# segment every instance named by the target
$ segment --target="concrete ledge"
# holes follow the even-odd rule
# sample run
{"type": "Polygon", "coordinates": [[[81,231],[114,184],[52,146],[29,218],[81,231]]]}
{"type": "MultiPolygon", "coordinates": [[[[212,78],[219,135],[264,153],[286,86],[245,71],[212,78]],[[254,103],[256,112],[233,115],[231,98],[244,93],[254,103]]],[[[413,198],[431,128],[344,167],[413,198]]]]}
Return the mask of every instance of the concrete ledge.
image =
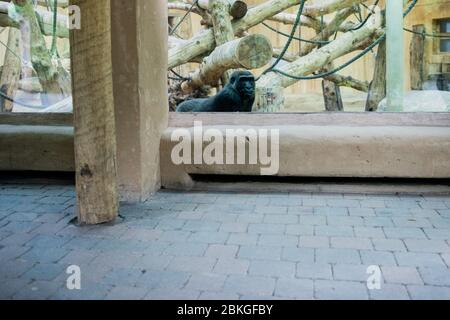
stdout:
{"type": "MultiPolygon", "coordinates": [[[[328,177],[420,178],[450,178],[450,127],[416,126],[336,126],[288,125],[290,126],[268,127],[264,128],[280,129],[280,168],[278,176],[328,177]]],[[[171,142],[171,135],[175,128],[169,128],[163,136],[161,143],[161,161],[162,185],[167,188],[190,188],[194,184],[189,174],[252,175],[260,175],[260,165],[173,165],[171,159],[171,151],[176,142],[171,142]]],[[[250,128],[259,129],[263,126],[247,127],[229,125],[204,127],[204,131],[211,127],[218,128],[224,133],[226,129],[250,128]]]]}
{"type": "Polygon", "coordinates": [[[0,125],[0,170],[7,171],[53,171],[74,172],[74,161],[73,128],[69,126],[49,126],[27,125],[0,125]]]}

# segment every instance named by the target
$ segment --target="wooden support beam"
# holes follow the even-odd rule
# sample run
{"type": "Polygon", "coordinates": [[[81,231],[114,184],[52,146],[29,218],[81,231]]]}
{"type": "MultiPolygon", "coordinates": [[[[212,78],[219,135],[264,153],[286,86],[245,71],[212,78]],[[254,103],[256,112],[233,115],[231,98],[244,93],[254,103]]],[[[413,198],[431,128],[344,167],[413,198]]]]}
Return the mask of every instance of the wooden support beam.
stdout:
{"type": "Polygon", "coordinates": [[[71,4],[80,6],[83,26],[80,30],[71,30],[70,35],[73,93],[75,140],[76,185],[78,208],[78,220],[80,224],[97,224],[112,221],[118,216],[118,202],[116,164],[116,146],[111,49],[111,1],[107,0],[71,0],[71,4]]]}
{"type": "Polygon", "coordinates": [[[378,47],[375,66],[373,79],[370,85],[365,111],[377,111],[379,104],[386,96],[386,42],[382,41],[378,47]]]}
{"type": "MultiPolygon", "coordinates": [[[[246,2],[242,0],[225,0],[228,4],[226,11],[229,15],[235,19],[239,19],[244,17],[247,13],[248,7],[246,2]]],[[[212,6],[212,1],[214,0],[199,0],[198,5],[201,9],[208,10],[212,11],[211,10],[212,6]]],[[[186,3],[191,4],[195,3],[196,0],[184,0],[186,3]]]]}
{"type": "Polygon", "coordinates": [[[115,0],[111,2],[112,20],[112,55],[116,128],[117,143],[118,187],[120,199],[126,201],[144,201],[160,188],[160,138],[167,125],[169,108],[168,104],[167,69],[168,36],[167,19],[167,0],[127,0],[121,1],[115,0]]]}
{"type": "MultiPolygon", "coordinates": [[[[7,47],[10,48],[6,50],[5,55],[3,69],[1,74],[0,83],[0,90],[9,97],[13,97],[18,87],[18,83],[20,78],[21,69],[20,48],[20,31],[15,28],[9,28],[8,34],[8,38],[7,47]]],[[[0,112],[11,112],[13,108],[13,102],[0,98],[0,112]]]]}
{"type": "MultiPolygon", "coordinates": [[[[410,55],[411,85],[411,90],[422,90],[425,79],[425,39],[426,41],[425,35],[421,34],[414,34],[411,42],[410,49],[410,55]]],[[[425,33],[425,25],[413,25],[413,30],[418,33],[425,33]]]]}

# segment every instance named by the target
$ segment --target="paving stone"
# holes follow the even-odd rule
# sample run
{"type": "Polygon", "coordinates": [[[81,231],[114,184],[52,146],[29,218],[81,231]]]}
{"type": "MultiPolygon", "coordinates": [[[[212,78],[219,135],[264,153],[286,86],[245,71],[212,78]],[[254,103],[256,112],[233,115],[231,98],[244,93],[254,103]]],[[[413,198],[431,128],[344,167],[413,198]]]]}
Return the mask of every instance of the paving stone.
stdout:
{"type": "Polygon", "coordinates": [[[27,252],[20,257],[20,259],[31,262],[36,263],[56,263],[69,253],[70,253],[70,249],[58,248],[33,248],[27,252]]]}
{"type": "Polygon", "coordinates": [[[214,273],[223,274],[241,274],[245,275],[246,274],[250,264],[249,260],[230,258],[219,258],[213,270],[214,273]]]}
{"type": "Polygon", "coordinates": [[[320,199],[303,199],[302,202],[302,206],[307,207],[315,207],[313,208],[319,207],[323,207],[327,206],[327,202],[320,199]]]}
{"type": "Polygon", "coordinates": [[[11,279],[18,278],[33,267],[35,264],[35,262],[32,262],[21,259],[15,259],[17,260],[3,261],[0,265],[0,279],[7,279],[5,278],[11,279]]]}
{"type": "Polygon", "coordinates": [[[13,295],[12,299],[17,300],[42,300],[49,299],[56,291],[62,287],[63,284],[52,281],[35,281],[29,284],[28,284],[20,290],[17,293],[13,295]]]}
{"type": "Polygon", "coordinates": [[[335,248],[352,249],[372,249],[373,247],[371,242],[370,239],[366,238],[341,237],[332,237],[330,241],[331,241],[331,247],[335,248]]]}
{"type": "Polygon", "coordinates": [[[107,295],[105,299],[108,300],[143,300],[146,295],[148,291],[147,289],[143,288],[128,286],[117,286],[113,288],[110,291],[107,295]]]}
{"type": "Polygon", "coordinates": [[[448,287],[427,286],[409,285],[407,287],[412,299],[415,300],[450,300],[450,288],[448,287]]]}
{"type": "Polygon", "coordinates": [[[275,296],[279,296],[284,298],[305,299],[314,299],[314,285],[312,280],[302,279],[287,279],[281,278],[277,280],[275,291],[275,296]]]}
{"type": "Polygon", "coordinates": [[[0,299],[6,300],[10,300],[13,296],[28,284],[31,282],[29,279],[20,279],[14,278],[16,279],[3,279],[1,280],[0,293],[0,299]]]}
{"type": "Polygon", "coordinates": [[[162,288],[167,289],[180,289],[184,287],[187,283],[192,274],[184,272],[176,271],[150,271],[143,274],[138,285],[140,287],[152,289],[162,288]]]}
{"type": "Polygon", "coordinates": [[[373,238],[372,240],[375,250],[384,251],[406,251],[406,249],[404,243],[399,239],[379,239],[373,238]]]}
{"type": "Polygon", "coordinates": [[[433,227],[438,228],[450,229],[450,218],[430,218],[428,219],[433,226],[433,227]]]}
{"type": "Polygon", "coordinates": [[[314,211],[312,207],[296,206],[292,207],[288,207],[288,214],[300,215],[301,216],[308,215],[312,215],[314,211]]]}
{"type": "Polygon", "coordinates": [[[381,267],[383,279],[388,283],[407,284],[424,284],[416,268],[410,267],[402,267],[386,266],[381,267]]]}
{"type": "Polygon", "coordinates": [[[191,234],[187,241],[190,242],[200,243],[215,244],[223,244],[226,242],[230,235],[230,233],[226,232],[219,232],[201,231],[199,232],[195,232],[191,234]]]}
{"type": "Polygon", "coordinates": [[[354,232],[356,237],[369,238],[385,238],[385,234],[382,227],[363,227],[357,226],[355,227],[354,228],[354,232]]]}
{"type": "Polygon", "coordinates": [[[174,243],[169,246],[166,249],[163,254],[167,255],[176,256],[203,256],[206,251],[208,247],[208,245],[207,244],[195,243],[174,243]]]}
{"type": "Polygon", "coordinates": [[[325,300],[368,300],[368,291],[365,284],[360,283],[356,282],[346,281],[339,281],[319,280],[315,280],[315,298],[325,300]]]}
{"type": "Polygon", "coordinates": [[[375,211],[373,208],[348,208],[350,217],[351,216],[355,216],[364,217],[376,216],[375,211]]]}
{"type": "Polygon", "coordinates": [[[351,249],[332,249],[320,248],[316,250],[316,263],[333,263],[354,264],[360,264],[361,262],[360,256],[357,250],[351,249]]]}
{"type": "Polygon", "coordinates": [[[237,233],[242,232],[244,233],[248,231],[249,224],[248,223],[228,222],[224,222],[226,223],[222,223],[219,230],[221,232],[233,232],[237,233]]]}
{"type": "Polygon", "coordinates": [[[369,290],[369,294],[371,299],[378,300],[409,300],[410,298],[407,290],[405,286],[401,285],[387,284],[381,284],[381,287],[378,291],[377,289],[373,290],[369,290]]]}
{"type": "Polygon", "coordinates": [[[102,279],[102,283],[105,283],[109,285],[118,286],[135,286],[140,283],[141,277],[142,279],[143,270],[138,268],[114,268],[106,273],[102,279]]]}
{"type": "Polygon", "coordinates": [[[385,227],[384,229],[383,227],[384,233],[385,233],[387,238],[402,239],[426,239],[426,237],[424,233],[421,228],[417,228],[411,227],[407,228],[397,227],[385,227]]]}
{"type": "Polygon", "coordinates": [[[383,217],[364,217],[364,225],[367,227],[389,227],[393,226],[393,223],[391,218],[383,217]]]}
{"type": "Polygon", "coordinates": [[[339,199],[330,199],[326,201],[329,207],[338,207],[355,208],[359,208],[360,206],[360,204],[358,200],[339,199]]]}
{"type": "Polygon", "coordinates": [[[65,272],[65,268],[62,265],[50,263],[42,263],[40,264],[36,264],[28,271],[22,276],[24,279],[35,280],[39,280],[50,281],[55,279],[56,277],[65,272]]]}
{"type": "Polygon", "coordinates": [[[299,224],[295,224],[291,225],[287,225],[286,228],[286,234],[291,235],[305,235],[312,236],[314,233],[314,227],[312,226],[307,226],[299,224]]]}
{"type": "Polygon", "coordinates": [[[450,266],[450,254],[443,254],[441,255],[443,259],[449,268],[450,266]]]}
{"type": "Polygon", "coordinates": [[[450,247],[445,241],[441,240],[432,240],[412,239],[405,239],[404,241],[409,251],[418,252],[429,252],[442,253],[446,253],[450,252],[450,247]]]}
{"type": "Polygon", "coordinates": [[[242,214],[237,217],[237,222],[248,223],[260,223],[263,221],[264,217],[264,215],[258,214],[242,214]]]}
{"type": "Polygon", "coordinates": [[[295,224],[299,222],[299,219],[297,215],[291,215],[265,215],[264,222],[264,223],[283,224],[295,224]]]}
{"type": "Polygon", "coordinates": [[[232,258],[236,257],[236,255],[239,249],[239,246],[235,245],[231,245],[211,244],[213,245],[209,245],[206,251],[205,255],[206,257],[219,258],[219,257],[226,258],[232,258]]]}
{"type": "Polygon", "coordinates": [[[330,246],[330,241],[329,237],[319,236],[300,236],[299,245],[300,247],[311,248],[329,248],[330,246]]]}
{"type": "Polygon", "coordinates": [[[15,259],[19,257],[31,249],[31,247],[22,246],[14,245],[9,245],[11,246],[4,247],[0,249],[0,261],[6,261],[15,259]]]}
{"type": "Polygon", "coordinates": [[[354,232],[352,227],[350,226],[315,226],[315,235],[318,236],[327,236],[329,237],[333,236],[338,237],[336,236],[345,237],[352,237],[354,236],[354,232]]]}
{"type": "Polygon", "coordinates": [[[325,225],[327,224],[327,220],[325,216],[315,215],[311,215],[309,216],[301,216],[300,219],[300,225],[309,226],[314,226],[325,225]]]}
{"type": "Polygon", "coordinates": [[[400,252],[396,252],[395,255],[399,266],[413,266],[417,267],[430,266],[445,266],[445,264],[439,255],[439,254],[432,253],[400,252]]]}
{"type": "Polygon", "coordinates": [[[223,300],[228,301],[239,300],[239,295],[237,294],[226,292],[215,292],[203,291],[198,299],[203,300],[208,300],[206,301],[213,300],[211,301],[223,300]]]}
{"type": "Polygon", "coordinates": [[[432,240],[450,240],[450,230],[446,229],[427,228],[423,228],[423,230],[428,238],[432,240]]]}
{"type": "Polygon", "coordinates": [[[277,206],[261,206],[257,205],[255,208],[254,212],[258,214],[272,214],[276,215],[283,214],[287,214],[287,207],[277,206]]]}
{"type": "Polygon", "coordinates": [[[296,236],[290,235],[278,235],[266,234],[262,234],[259,238],[258,245],[263,246],[273,246],[277,247],[282,246],[282,247],[289,246],[298,246],[299,240],[300,239],[296,236]]]}
{"type": "Polygon", "coordinates": [[[118,268],[125,267],[133,267],[136,262],[142,257],[142,254],[133,252],[115,251],[108,252],[102,252],[96,257],[92,260],[91,264],[96,265],[100,265],[114,267],[118,268]]]}
{"type": "Polygon", "coordinates": [[[330,264],[322,263],[298,263],[297,266],[296,271],[296,275],[298,278],[321,279],[332,279],[332,269],[330,264]]]}
{"type": "Polygon", "coordinates": [[[336,263],[333,267],[333,274],[335,280],[347,280],[354,281],[367,282],[369,275],[367,272],[368,265],[337,264],[336,263]]]}
{"type": "Polygon", "coordinates": [[[386,200],[385,203],[387,208],[420,208],[418,203],[420,202],[414,200],[408,201],[405,200],[401,201],[394,201],[386,200]]]}
{"type": "Polygon", "coordinates": [[[347,216],[348,214],[348,208],[332,207],[315,207],[314,210],[314,214],[318,215],[335,216],[347,216]]]}
{"type": "Polygon", "coordinates": [[[146,295],[145,299],[148,300],[169,300],[167,299],[176,300],[197,300],[200,294],[200,291],[192,290],[181,289],[171,290],[164,288],[162,289],[157,289],[148,291],[150,292],[146,295]]]}
{"type": "Polygon", "coordinates": [[[166,269],[174,271],[191,272],[210,272],[213,268],[216,263],[217,259],[208,257],[174,257],[166,269]]]}
{"type": "Polygon", "coordinates": [[[250,266],[248,272],[251,275],[262,276],[283,277],[287,278],[291,277],[291,278],[295,276],[296,270],[296,264],[292,262],[285,261],[263,260],[254,260],[256,261],[251,261],[250,266]]]}
{"type": "Polygon", "coordinates": [[[207,291],[211,292],[215,292],[217,293],[221,291],[224,285],[225,281],[227,277],[226,275],[217,274],[213,273],[203,273],[199,274],[193,274],[189,280],[185,288],[189,290],[207,291]]]}
{"type": "Polygon", "coordinates": [[[361,217],[350,216],[342,217],[337,216],[337,217],[329,216],[331,217],[327,217],[327,221],[329,226],[362,226],[364,221],[361,217]]]}
{"type": "Polygon", "coordinates": [[[229,292],[233,292],[242,295],[270,296],[272,296],[274,292],[275,288],[275,279],[268,277],[247,276],[237,275],[232,275],[227,278],[224,287],[224,291],[229,292]]]}
{"type": "Polygon", "coordinates": [[[368,200],[360,200],[360,204],[362,208],[385,208],[385,202],[382,200],[372,200],[366,199],[368,200]]]}
{"type": "Polygon", "coordinates": [[[247,234],[235,233],[231,233],[230,237],[227,242],[227,244],[244,245],[256,245],[259,235],[255,234],[247,234]]]}
{"type": "Polygon", "coordinates": [[[168,242],[185,242],[190,235],[192,233],[188,231],[175,230],[173,231],[166,231],[160,236],[159,241],[168,242]]]}
{"type": "Polygon", "coordinates": [[[173,257],[169,255],[145,255],[139,259],[134,266],[135,268],[139,268],[143,270],[161,271],[165,269],[169,264],[172,261],[173,257]]]}
{"type": "Polygon", "coordinates": [[[315,255],[314,249],[310,248],[302,248],[288,247],[284,247],[282,253],[282,259],[284,260],[296,262],[311,263],[313,263],[315,258],[314,259],[315,255]]]}
{"type": "Polygon", "coordinates": [[[420,207],[424,209],[447,209],[447,207],[444,201],[429,201],[425,200],[419,202],[420,207]]]}
{"type": "Polygon", "coordinates": [[[360,250],[360,253],[363,264],[367,265],[388,266],[397,266],[397,263],[393,253],[391,252],[382,251],[364,250],[360,250]]]}
{"type": "Polygon", "coordinates": [[[420,267],[418,268],[424,282],[427,286],[428,285],[447,286],[450,287],[450,269],[445,266],[433,266],[431,267],[420,267]]]}
{"type": "Polygon", "coordinates": [[[392,219],[395,225],[399,227],[412,227],[421,228],[430,227],[432,226],[430,222],[426,219],[425,218],[421,218],[409,217],[410,218],[405,217],[401,217],[395,218],[396,217],[392,218],[392,219]]]}
{"type": "Polygon", "coordinates": [[[257,246],[241,246],[238,253],[239,258],[255,260],[280,260],[281,258],[282,247],[257,246]]]}
{"type": "Polygon", "coordinates": [[[105,298],[112,288],[112,286],[96,283],[89,283],[83,284],[82,281],[81,290],[70,290],[65,287],[61,288],[49,298],[55,300],[101,300],[105,298]]]}
{"type": "Polygon", "coordinates": [[[271,223],[273,224],[267,223],[264,223],[260,224],[249,224],[248,231],[251,234],[284,234],[286,229],[286,225],[275,223],[277,224],[271,223]]]}

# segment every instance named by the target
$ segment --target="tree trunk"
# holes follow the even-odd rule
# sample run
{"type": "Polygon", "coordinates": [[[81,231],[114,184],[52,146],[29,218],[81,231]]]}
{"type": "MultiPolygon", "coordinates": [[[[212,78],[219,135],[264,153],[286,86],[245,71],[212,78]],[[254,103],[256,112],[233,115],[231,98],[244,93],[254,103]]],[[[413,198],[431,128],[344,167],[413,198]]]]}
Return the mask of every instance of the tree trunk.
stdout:
{"type": "MultiPolygon", "coordinates": [[[[414,34],[411,42],[410,51],[410,58],[411,80],[411,90],[422,90],[425,79],[425,36],[418,34],[414,34]]],[[[417,25],[413,27],[413,30],[419,33],[425,33],[425,25],[417,25]]]]}
{"type": "Polygon", "coordinates": [[[377,111],[379,103],[386,97],[386,42],[384,41],[379,45],[377,54],[375,67],[373,80],[370,86],[366,106],[366,111],[377,111]]]}
{"type": "Polygon", "coordinates": [[[78,216],[80,224],[97,224],[112,221],[118,216],[118,202],[116,164],[116,142],[112,75],[111,20],[111,0],[97,0],[93,1],[79,0],[72,0],[71,4],[80,5],[83,28],[79,30],[73,30],[70,37],[72,66],[75,142],[76,186],[78,205],[78,216]]]}
{"type": "Polygon", "coordinates": [[[187,81],[182,84],[183,92],[188,93],[204,85],[216,86],[220,77],[226,70],[237,68],[250,69],[257,69],[269,63],[272,57],[272,47],[270,42],[264,35],[254,35],[250,35],[244,38],[234,40],[216,48],[204,61],[198,70],[190,76],[191,80],[187,81]]]}
{"type": "MultiPolygon", "coordinates": [[[[20,79],[21,68],[20,49],[20,31],[15,28],[9,28],[8,41],[7,46],[8,48],[5,53],[4,64],[0,80],[0,90],[8,96],[13,98],[16,91],[18,87],[18,82],[20,79]]],[[[11,112],[13,107],[13,102],[9,101],[5,99],[1,99],[0,112],[11,112]]]]}
{"type": "Polygon", "coordinates": [[[334,83],[334,82],[325,79],[323,80],[322,81],[322,85],[324,100],[325,107],[326,111],[343,111],[344,109],[342,100],[339,86],[334,83]]]}

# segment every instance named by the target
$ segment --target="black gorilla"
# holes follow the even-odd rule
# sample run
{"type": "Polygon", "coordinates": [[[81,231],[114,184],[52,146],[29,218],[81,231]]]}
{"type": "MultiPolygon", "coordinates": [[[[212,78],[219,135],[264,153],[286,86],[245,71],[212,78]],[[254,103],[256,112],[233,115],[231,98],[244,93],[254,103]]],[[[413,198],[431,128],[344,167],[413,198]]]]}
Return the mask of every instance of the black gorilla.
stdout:
{"type": "Polygon", "coordinates": [[[252,73],[245,71],[235,71],[232,75],[228,84],[216,96],[208,98],[188,100],[180,104],[177,108],[177,112],[251,112],[255,97],[255,79],[252,73]]]}

